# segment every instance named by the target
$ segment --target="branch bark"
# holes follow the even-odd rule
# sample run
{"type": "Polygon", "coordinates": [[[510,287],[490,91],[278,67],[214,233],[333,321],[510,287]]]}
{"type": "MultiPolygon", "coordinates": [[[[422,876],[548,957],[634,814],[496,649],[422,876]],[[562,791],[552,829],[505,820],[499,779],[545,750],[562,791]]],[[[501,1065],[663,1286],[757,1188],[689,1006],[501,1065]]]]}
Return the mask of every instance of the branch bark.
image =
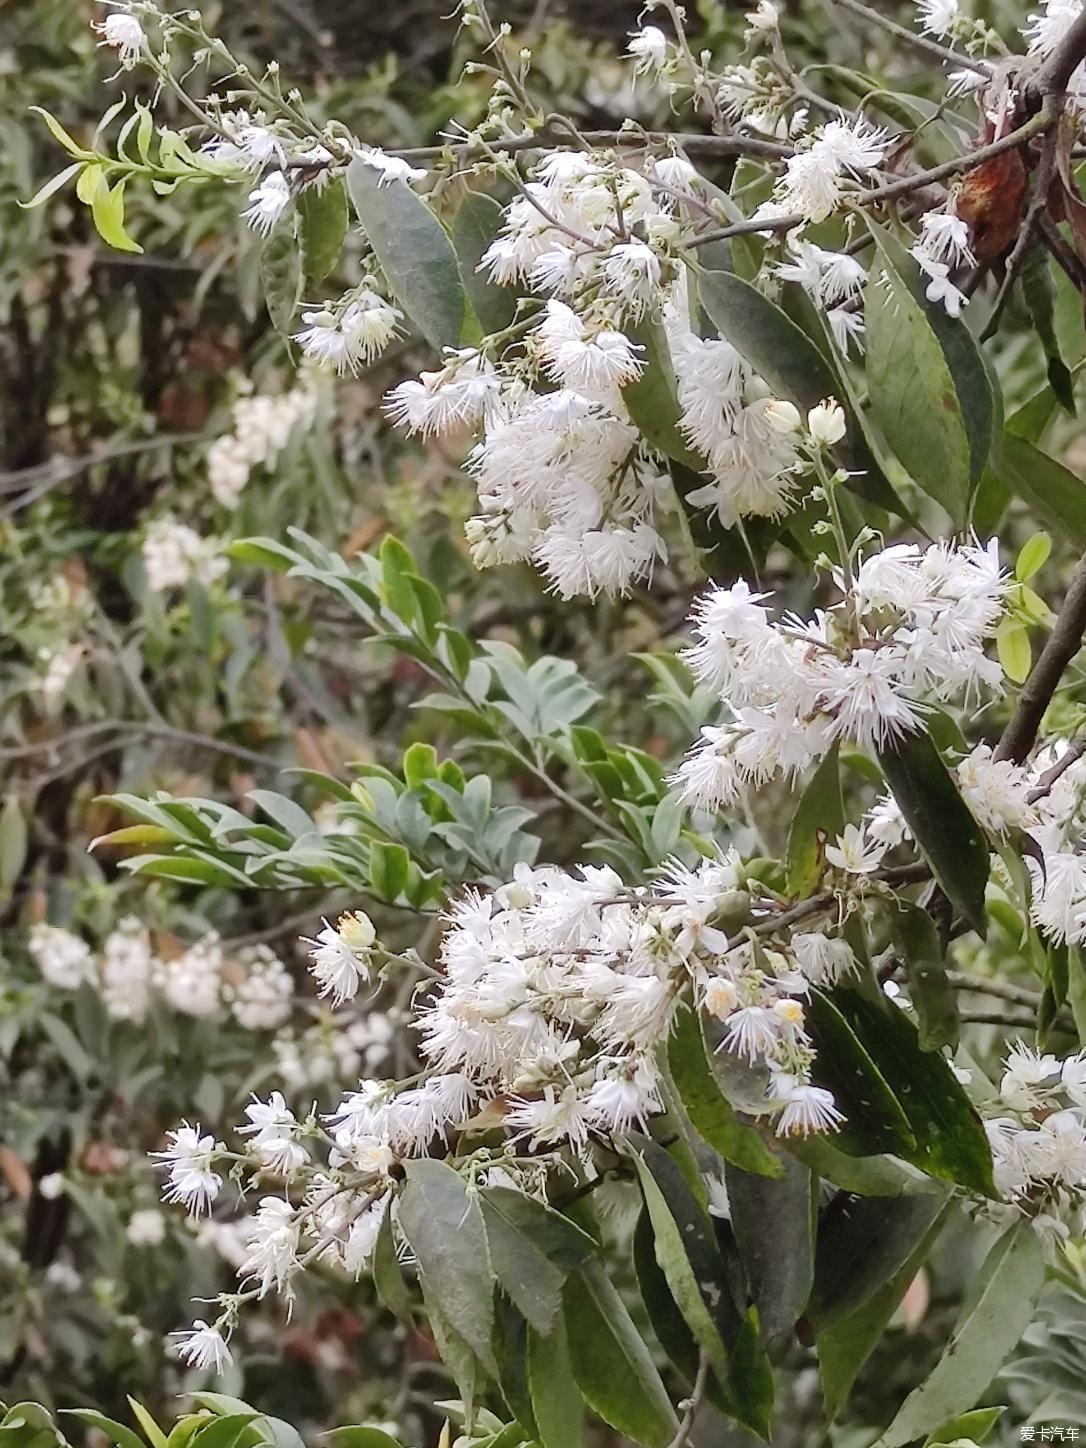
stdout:
{"type": "Polygon", "coordinates": [[[1051,633],[1024,685],[1016,711],[1004,730],[995,751],[996,760],[1008,759],[1019,764],[1026,758],[1034,744],[1045,712],[1066,669],[1080,648],[1086,631],[1086,554],[1077,565],[1072,581],[1051,633]]]}

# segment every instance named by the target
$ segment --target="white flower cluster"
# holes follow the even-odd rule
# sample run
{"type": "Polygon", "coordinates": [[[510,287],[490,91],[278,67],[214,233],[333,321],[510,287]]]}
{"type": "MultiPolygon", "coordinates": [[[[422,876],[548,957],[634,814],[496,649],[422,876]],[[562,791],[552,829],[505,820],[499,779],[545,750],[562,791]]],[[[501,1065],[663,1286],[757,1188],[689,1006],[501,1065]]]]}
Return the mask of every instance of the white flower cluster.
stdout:
{"type": "Polygon", "coordinates": [[[885,155],[889,139],[888,133],[861,121],[833,120],[818,128],[785,164],[784,173],[775,190],[773,199],[755,214],[768,219],[782,215],[798,214],[807,223],[821,222],[834,213],[840,204],[849,179],[860,176],[879,166],[885,155]]]}
{"type": "Polygon", "coordinates": [[[370,280],[354,288],[335,303],[325,302],[322,308],[303,312],[304,329],[294,337],[307,356],[320,364],[332,367],[338,375],[357,374],[359,367],[372,361],[386,348],[396,335],[403,314],[376,290],[374,282],[370,280]]]}
{"type": "Polygon", "coordinates": [[[133,918],[126,918],[108,935],[97,955],[82,937],[66,929],[42,923],[31,927],[27,950],[45,981],[56,989],[75,991],[86,982],[97,989],[110,1019],[142,1024],[157,999],[176,1013],[200,1018],[224,1015],[228,1011],[243,1029],[256,1032],[275,1029],[288,1018],[294,995],[293,981],[284,963],[265,946],[246,947],[227,959],[216,936],[208,935],[171,960],[159,957],[154,951],[148,930],[133,918]]]}
{"type": "Polygon", "coordinates": [[[675,779],[685,801],[710,811],[734,803],[747,785],[759,786],[774,776],[794,777],[823,756],[836,739],[877,747],[924,727],[925,705],[1000,689],[1003,672],[983,651],[1001,613],[1005,588],[994,542],[987,546],[935,544],[923,551],[911,544],[893,545],[863,560],[850,584],[838,577],[842,601],[810,620],[789,616],[773,621],[763,600],[741,581],[730,588],[713,588],[697,602],[694,617],[695,644],[686,657],[697,679],[717,692],[729,715],[721,725],[702,728],[700,742],[681,764],[675,779]]]}
{"type": "Polygon", "coordinates": [[[184,588],[192,579],[209,586],[225,574],[229,566],[220,540],[202,537],[190,526],[181,522],[170,512],[149,521],[146,527],[141,552],[149,588],[154,594],[184,588]]]}
{"type": "Polygon", "coordinates": [[[989,1118],[985,1124],[993,1155],[996,1185],[1005,1195],[1034,1218],[1039,1228],[1060,1237],[1068,1235],[1067,1217],[1086,1206],[1086,1056],[1079,1054],[1061,1060],[1018,1042],[1009,1050],[999,1087],[999,1115],[989,1118]]]}
{"type": "MultiPolygon", "coordinates": [[[[718,1048],[765,1072],[764,1112],[781,1136],[833,1130],[842,1119],[830,1092],[811,1083],[813,1052],[805,1027],[804,999],[813,984],[831,985],[858,965],[847,942],[816,930],[794,933],[773,927],[778,906],[751,880],[733,852],[688,867],[673,861],[652,888],[628,888],[610,867],[517,867],[513,880],[486,897],[471,890],[452,908],[441,951],[442,976],[415,1003],[425,1069],[405,1082],[365,1078],[324,1117],[299,1121],[279,1090],[248,1105],[239,1132],[254,1176],[282,1179],[284,1194],[263,1196],[251,1217],[208,1226],[208,1237],[235,1264],[243,1293],[223,1296],[223,1312],[212,1326],[198,1321],[179,1349],[189,1362],[221,1365],[241,1298],[276,1291],[290,1299],[297,1274],[317,1259],[355,1276],[368,1266],[401,1160],[424,1154],[469,1122],[506,1132],[506,1145],[483,1178],[542,1190],[550,1168],[578,1157],[591,1173],[593,1143],[610,1145],[663,1110],[659,1055],[684,1001],[703,1014],[718,1048]],[[318,1141],[329,1143],[326,1166],[312,1159],[318,1141]],[[536,1157],[523,1168],[516,1159],[520,1142],[536,1157]]],[[[222,1166],[232,1155],[198,1124],[184,1123],[168,1134],[166,1149],[155,1154],[167,1172],[165,1196],[197,1216],[210,1212],[223,1187],[222,1166]]],[[[367,917],[356,913],[325,927],[312,942],[315,968],[331,994],[352,994],[363,977],[373,940],[367,917]]]]}
{"type": "Polygon", "coordinates": [[[296,428],[309,429],[315,420],[319,398],[318,391],[311,378],[306,378],[282,395],[257,394],[239,397],[232,407],[232,430],[215,440],[208,450],[206,459],[210,489],[216,501],[225,508],[235,508],[253,470],[258,467],[271,467],[296,428]]]}

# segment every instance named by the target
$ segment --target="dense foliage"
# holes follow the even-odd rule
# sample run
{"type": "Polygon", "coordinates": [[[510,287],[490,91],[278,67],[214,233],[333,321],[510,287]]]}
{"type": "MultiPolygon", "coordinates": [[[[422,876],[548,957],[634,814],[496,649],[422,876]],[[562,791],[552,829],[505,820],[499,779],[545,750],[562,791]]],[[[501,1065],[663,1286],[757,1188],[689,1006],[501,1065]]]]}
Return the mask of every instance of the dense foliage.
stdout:
{"type": "Polygon", "coordinates": [[[1078,181],[1086,12],[1057,0],[1028,15],[922,0],[892,20],[846,0],[825,15],[761,3],[745,17],[657,0],[626,36],[532,14],[504,22],[469,0],[398,64],[339,65],[336,34],[125,0],[17,40],[5,187],[22,201],[5,247],[4,669],[0,886],[5,900],[2,1379],[12,1448],[63,1441],[68,1408],[124,1448],[187,1441],[244,1448],[334,1426],[348,1448],[453,1440],[563,1448],[577,1442],[970,1443],[1079,1412],[1086,1168],[1086,741],[1077,658],[1086,626],[1086,486],[1074,470],[1086,246],[1078,181]],[[97,51],[114,94],[103,115],[78,74],[97,51]],[[179,1391],[194,1409],[161,1430],[179,1391]]]}

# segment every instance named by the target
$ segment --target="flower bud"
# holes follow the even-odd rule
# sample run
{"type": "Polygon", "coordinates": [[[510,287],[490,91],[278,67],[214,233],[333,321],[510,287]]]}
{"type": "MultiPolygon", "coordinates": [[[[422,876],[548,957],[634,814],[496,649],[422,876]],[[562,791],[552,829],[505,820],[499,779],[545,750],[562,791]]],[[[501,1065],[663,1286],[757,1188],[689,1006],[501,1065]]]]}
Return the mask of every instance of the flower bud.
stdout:
{"type": "Polygon", "coordinates": [[[846,432],[846,420],[844,412],[835,399],[829,398],[822,401],[807,413],[807,428],[813,442],[820,448],[830,447],[842,439],[846,432]]]}
{"type": "Polygon", "coordinates": [[[337,923],[337,930],[345,945],[354,952],[361,952],[371,947],[376,938],[376,930],[370,918],[365,912],[357,911],[344,914],[337,923]]]}
{"type": "Polygon", "coordinates": [[[783,434],[795,432],[801,426],[801,417],[799,411],[791,402],[781,399],[774,399],[766,404],[764,411],[765,418],[775,430],[783,434]]]}

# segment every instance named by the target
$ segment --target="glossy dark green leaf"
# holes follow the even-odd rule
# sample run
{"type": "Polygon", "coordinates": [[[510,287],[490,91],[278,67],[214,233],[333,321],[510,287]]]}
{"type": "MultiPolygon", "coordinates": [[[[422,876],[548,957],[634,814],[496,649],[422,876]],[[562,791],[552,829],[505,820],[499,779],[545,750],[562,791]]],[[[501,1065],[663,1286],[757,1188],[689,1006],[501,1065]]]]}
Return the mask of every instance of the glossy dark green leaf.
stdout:
{"type": "Polygon", "coordinates": [[[842,458],[851,473],[849,487],[870,500],[902,516],[906,511],[867,447],[863,434],[849,406],[838,377],[825,356],[786,313],[748,282],[727,271],[705,271],[699,279],[698,291],[702,306],[722,337],[726,338],[754,370],[764,378],[775,394],[806,410],[828,397],[837,397],[849,415],[850,427],[847,443],[842,445],[842,458]]]}
{"type": "Polygon", "coordinates": [[[941,1053],[921,1050],[917,1028],[902,1009],[883,996],[872,999],[851,988],[838,988],[834,994],[834,1002],[906,1113],[915,1141],[914,1149],[898,1153],[930,1175],[955,1182],[973,1191],[993,1197],[991,1150],[981,1120],[946,1058],[941,1053]]]}
{"type": "Polygon", "coordinates": [[[884,1153],[909,1157],[917,1144],[907,1116],[882,1073],[832,999],[822,991],[812,990],[806,1021],[817,1053],[811,1072],[816,1083],[833,1092],[837,1106],[846,1116],[841,1130],[834,1136],[834,1144],[847,1154],[863,1157],[884,1153]]]}
{"type": "Polygon", "coordinates": [[[537,1437],[541,1448],[577,1448],[583,1437],[584,1403],[574,1379],[564,1321],[560,1318],[550,1336],[541,1336],[529,1328],[527,1348],[527,1373],[537,1437]]]}
{"type": "Polygon", "coordinates": [[[814,1268],[813,1191],[815,1180],[810,1170],[794,1158],[785,1157],[785,1175],[777,1181],[748,1173],[728,1162],[725,1173],[733,1231],[749,1289],[765,1336],[769,1339],[790,1335],[810,1295],[814,1268]]]}
{"type": "Polygon", "coordinates": [[[529,1328],[527,1322],[512,1303],[502,1295],[497,1298],[494,1343],[498,1369],[498,1381],[502,1396],[510,1412],[521,1426],[529,1438],[538,1438],[538,1428],[535,1422],[528,1375],[528,1356],[529,1328]]]}
{"type": "Polygon", "coordinates": [[[989,844],[965,803],[955,783],[929,735],[923,732],[905,736],[879,750],[879,761],[888,784],[915,839],[947,897],[969,924],[983,934],[985,928],[984,895],[989,873],[989,844]]]}
{"type": "Polygon", "coordinates": [[[910,1258],[886,1284],[855,1311],[840,1319],[816,1338],[822,1384],[824,1412],[828,1421],[834,1421],[844,1404],[864,1364],[878,1343],[910,1284],[924,1264],[948,1212],[944,1208],[910,1258]]]}
{"type": "Polygon", "coordinates": [[[396,300],[435,350],[459,346],[479,326],[469,305],[453,244],[440,221],[405,181],[382,181],[380,172],[357,157],[347,169],[347,187],[361,223],[396,300]]]}
{"type": "Polygon", "coordinates": [[[1037,335],[1046,356],[1048,381],[1056,398],[1067,412],[1074,414],[1075,405],[1072,375],[1062,356],[1055,321],[1056,295],[1048,252],[1040,242],[1034,242],[1028,248],[1021,267],[1019,278],[1023,296],[1037,335]]]}
{"type": "Polygon", "coordinates": [[[349,225],[349,209],[344,185],[341,179],[335,179],[320,187],[310,186],[302,190],[297,200],[299,236],[303,273],[307,287],[313,287],[330,275],[338,264],[349,225]]]}
{"type": "Polygon", "coordinates": [[[892,926],[902,954],[910,1002],[918,1018],[920,1048],[929,1051],[958,1045],[959,1024],[956,994],[947,977],[944,953],[938,932],[929,912],[906,901],[899,901],[891,916],[892,926]]]}
{"type": "Polygon", "coordinates": [[[398,1205],[398,1222],[417,1259],[428,1307],[437,1301],[452,1328],[469,1344],[485,1366],[493,1365],[491,1345],[493,1283],[484,1221],[478,1200],[452,1168],[437,1160],[421,1159],[406,1163],[407,1183],[398,1205]]]}
{"type": "Polygon", "coordinates": [[[494,1273],[502,1287],[536,1332],[546,1337],[552,1330],[561,1306],[562,1287],[568,1273],[581,1265],[592,1253],[595,1245],[579,1228],[558,1213],[512,1189],[492,1188],[479,1194],[494,1273]]]}
{"type": "Polygon", "coordinates": [[[631,419],[650,445],[666,456],[696,471],[704,466],[703,462],[687,445],[678,426],[681,415],[673,366],[663,322],[656,318],[644,320],[632,329],[632,338],[642,349],[643,368],[639,376],[623,388],[623,399],[631,419]]]}
{"type": "MultiPolygon", "coordinates": [[[[880,255],[867,287],[867,301],[872,301],[872,291],[883,287],[883,299],[897,305],[899,320],[906,321],[901,371],[896,372],[896,386],[901,390],[907,384],[902,372],[914,358],[921,373],[921,388],[902,403],[907,408],[928,407],[928,431],[939,447],[950,444],[956,420],[966,441],[967,458],[961,513],[954,511],[946,490],[951,479],[940,481],[932,461],[912,439],[909,459],[897,453],[919,484],[945,506],[952,517],[964,517],[964,507],[985,466],[996,435],[1002,428],[1002,401],[997,380],[989,369],[973,334],[959,317],[950,317],[942,304],[927,300],[927,284],[915,261],[891,232],[868,220],[880,255]],[[911,465],[917,459],[933,487],[911,465]],[[938,348],[938,359],[930,349],[931,339],[938,348]]],[[[883,426],[870,365],[870,332],[866,347],[872,412],[883,426]]],[[[879,359],[885,366],[883,387],[895,385],[892,356],[879,359]]],[[[893,398],[881,397],[886,410],[893,412],[893,398]]]]}
{"type": "Polygon", "coordinates": [[[504,210],[498,201],[485,193],[469,190],[457,210],[452,222],[451,232],[452,244],[457,257],[465,291],[484,332],[491,333],[502,331],[513,322],[516,310],[516,292],[514,288],[499,286],[492,282],[478,269],[481,258],[498,234],[504,219],[504,210]]]}
{"type": "Polygon", "coordinates": [[[819,1331],[856,1311],[898,1273],[920,1245],[944,1207],[946,1192],[939,1194],[906,1194],[889,1197],[856,1196],[839,1192],[819,1218],[813,1287],[805,1315],[819,1331]]]}
{"type": "Polygon", "coordinates": [[[787,889],[789,894],[803,899],[815,891],[825,867],[824,846],[826,838],[834,839],[844,828],[844,810],[841,787],[838,745],[836,741],[816,770],[800,798],[793,817],[788,839],[787,860],[787,889]]]}
{"type": "Polygon", "coordinates": [[[604,1421],[645,1448],[668,1448],[679,1422],[651,1357],[615,1287],[599,1263],[591,1263],[569,1278],[566,1288],[564,1313],[574,1377],[587,1403],[604,1421]]]}
{"type": "Polygon", "coordinates": [[[1032,1317],[1034,1305],[1044,1283],[1044,1259],[1042,1242],[1028,1218],[1011,1225],[990,1250],[973,1291],[967,1296],[946,1350],[929,1376],[910,1394],[878,1443],[876,1448],[901,1448],[940,1426],[950,1418],[970,1408],[989,1385],[1008,1354],[1016,1347],[1032,1317]]]}
{"type": "Polygon", "coordinates": [[[738,1315],[731,1297],[725,1265],[719,1254],[711,1222],[687,1186],[682,1174],[665,1151],[654,1143],[646,1142],[634,1159],[654,1235],[656,1257],[674,1299],[702,1351],[706,1353],[719,1380],[726,1381],[730,1369],[726,1341],[735,1337],[739,1324],[738,1315]]]}
{"type": "Polygon", "coordinates": [[[779,1156],[768,1144],[756,1127],[743,1124],[722,1092],[711,1070],[706,1052],[699,1019],[694,1011],[685,1008],[679,1015],[668,1046],[669,1063],[672,1077],[682,1107],[698,1135],[722,1157],[751,1172],[772,1177],[783,1177],[784,1168],[779,1156]]]}
{"type": "Polygon", "coordinates": [[[1009,486],[1012,492],[1030,507],[1036,515],[1079,551],[1086,550],[1086,482],[1024,438],[1005,432],[999,467],[1000,476],[1009,486]]]}
{"type": "Polygon", "coordinates": [[[382,1303],[402,1321],[410,1325],[413,1319],[411,1295],[397,1256],[392,1227],[392,1200],[384,1212],[375,1245],[372,1270],[375,1288],[382,1303]]]}
{"type": "Polygon", "coordinates": [[[828,1135],[786,1138],[783,1144],[789,1152],[819,1175],[825,1181],[855,1195],[885,1197],[923,1190],[938,1190],[935,1184],[911,1164],[888,1155],[851,1156],[841,1150],[828,1135]]]}

